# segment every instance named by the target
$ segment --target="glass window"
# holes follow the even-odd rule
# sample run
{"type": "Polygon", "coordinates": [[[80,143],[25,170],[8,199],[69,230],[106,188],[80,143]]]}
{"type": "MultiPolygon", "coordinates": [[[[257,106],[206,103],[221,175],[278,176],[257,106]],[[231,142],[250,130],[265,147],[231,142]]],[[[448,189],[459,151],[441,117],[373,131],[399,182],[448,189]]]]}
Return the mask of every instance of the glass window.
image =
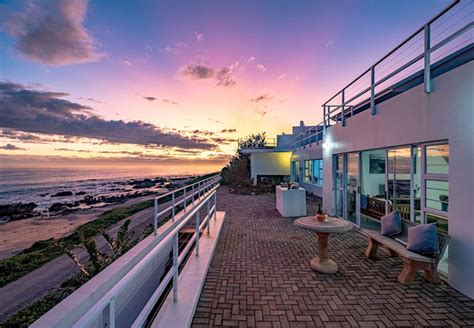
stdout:
{"type": "Polygon", "coordinates": [[[322,161],[323,163],[322,159],[317,159],[319,160],[313,160],[313,184],[320,186],[324,185],[323,184],[323,180],[322,161]]]}
{"type": "Polygon", "coordinates": [[[434,209],[445,212],[448,212],[449,194],[449,181],[426,180],[426,207],[434,209]]]}
{"type": "Polygon", "coordinates": [[[299,165],[299,161],[293,161],[292,164],[292,180],[297,183],[299,182],[299,172],[300,170],[299,165]]]}
{"type": "Polygon", "coordinates": [[[343,186],[342,182],[343,174],[343,155],[336,155],[336,187],[338,188],[342,188],[343,186]]]}
{"type": "Polygon", "coordinates": [[[307,183],[312,183],[312,170],[313,172],[312,165],[312,161],[310,160],[305,160],[304,163],[304,182],[307,183]]]}
{"type": "Polygon", "coordinates": [[[293,181],[297,183],[301,182],[300,181],[300,162],[298,161],[294,161],[293,164],[293,181]]]}
{"type": "Polygon", "coordinates": [[[441,216],[429,213],[426,213],[426,223],[436,223],[437,230],[438,229],[445,231],[443,232],[448,232],[448,221],[446,217],[441,216]]]}
{"type": "Polygon", "coordinates": [[[448,174],[449,168],[449,144],[442,144],[440,145],[432,145],[426,146],[426,174],[448,174]]]}

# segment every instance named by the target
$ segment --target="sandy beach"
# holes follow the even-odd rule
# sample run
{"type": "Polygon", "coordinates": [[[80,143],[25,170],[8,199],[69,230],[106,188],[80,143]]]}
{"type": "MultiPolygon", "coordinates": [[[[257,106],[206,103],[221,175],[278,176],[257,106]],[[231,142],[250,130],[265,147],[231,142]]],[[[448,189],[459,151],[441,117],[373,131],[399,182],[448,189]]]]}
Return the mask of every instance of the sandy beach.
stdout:
{"type": "Polygon", "coordinates": [[[62,215],[46,218],[42,218],[38,217],[12,221],[0,225],[0,259],[7,258],[33,245],[36,241],[62,237],[67,235],[83,224],[94,220],[102,213],[117,207],[127,205],[131,205],[151,198],[151,196],[138,197],[140,198],[131,199],[123,203],[79,211],[66,215],[62,215]]]}

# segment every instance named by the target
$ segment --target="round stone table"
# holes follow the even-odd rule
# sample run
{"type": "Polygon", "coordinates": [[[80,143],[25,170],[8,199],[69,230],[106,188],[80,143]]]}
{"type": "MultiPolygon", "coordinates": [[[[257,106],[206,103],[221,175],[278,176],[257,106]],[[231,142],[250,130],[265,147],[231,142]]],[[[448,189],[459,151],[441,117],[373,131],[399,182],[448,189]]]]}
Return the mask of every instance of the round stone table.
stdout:
{"type": "Polygon", "coordinates": [[[335,273],[338,271],[338,267],[337,263],[330,259],[328,255],[328,238],[330,233],[343,233],[351,230],[353,225],[349,222],[336,217],[328,217],[326,221],[318,222],[314,216],[308,216],[297,219],[293,223],[298,227],[316,232],[318,237],[319,257],[318,256],[311,261],[311,268],[315,271],[323,273],[335,273]]]}

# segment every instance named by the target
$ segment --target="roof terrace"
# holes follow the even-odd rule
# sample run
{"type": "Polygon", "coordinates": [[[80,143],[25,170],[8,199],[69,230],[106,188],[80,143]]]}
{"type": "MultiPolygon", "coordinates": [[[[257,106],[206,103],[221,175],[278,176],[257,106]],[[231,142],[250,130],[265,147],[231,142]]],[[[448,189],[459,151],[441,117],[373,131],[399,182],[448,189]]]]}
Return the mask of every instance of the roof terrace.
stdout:
{"type": "Polygon", "coordinates": [[[430,93],[432,88],[431,79],[465,63],[473,58],[474,38],[472,31],[474,24],[472,20],[472,13],[474,9],[474,1],[468,1],[454,0],[451,4],[395,47],[331,97],[323,105],[323,121],[293,137],[293,149],[313,143],[317,143],[323,139],[324,131],[332,125],[339,124],[345,126],[347,119],[365,110],[370,109],[372,116],[377,114],[377,104],[408,90],[420,84],[424,84],[425,92],[430,93]]]}
{"type": "MultiPolygon", "coordinates": [[[[364,252],[367,246],[367,239],[357,228],[346,234],[338,235],[330,239],[331,255],[339,265],[339,272],[331,276],[311,271],[308,260],[317,252],[317,239],[315,234],[293,226],[293,220],[281,217],[275,207],[274,195],[260,195],[252,196],[231,194],[226,186],[221,186],[218,191],[218,211],[226,211],[226,221],[222,229],[221,236],[208,272],[193,320],[193,327],[223,326],[290,327],[359,327],[412,326],[474,326],[474,301],[458,292],[446,284],[437,285],[426,283],[420,274],[413,285],[407,286],[398,283],[397,278],[403,262],[398,258],[391,258],[385,250],[375,261],[366,258],[364,252]]],[[[318,199],[308,197],[308,214],[316,213],[318,199]]]]}

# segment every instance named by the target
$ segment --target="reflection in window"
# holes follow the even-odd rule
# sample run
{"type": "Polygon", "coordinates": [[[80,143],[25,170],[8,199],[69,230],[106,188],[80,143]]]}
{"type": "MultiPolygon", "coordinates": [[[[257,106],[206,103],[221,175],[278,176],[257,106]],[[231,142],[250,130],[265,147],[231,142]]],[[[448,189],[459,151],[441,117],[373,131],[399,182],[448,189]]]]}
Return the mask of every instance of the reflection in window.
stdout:
{"type": "Polygon", "coordinates": [[[307,183],[312,183],[312,170],[313,172],[312,165],[312,161],[310,160],[305,160],[304,163],[304,182],[307,183]]]}
{"type": "Polygon", "coordinates": [[[299,172],[300,170],[299,161],[293,161],[292,164],[292,179],[295,183],[299,183],[299,172]]]}
{"type": "Polygon", "coordinates": [[[426,180],[426,207],[438,210],[445,212],[448,212],[449,195],[448,191],[449,191],[449,181],[426,180]]]}
{"type": "Polygon", "coordinates": [[[426,223],[436,223],[437,230],[438,229],[439,229],[445,232],[448,232],[448,221],[446,217],[441,216],[429,213],[426,213],[426,223]]]}
{"type": "Polygon", "coordinates": [[[319,160],[313,160],[313,184],[320,186],[324,185],[323,184],[323,171],[322,167],[323,163],[322,159],[317,159],[319,160]]]}
{"type": "Polygon", "coordinates": [[[441,145],[434,145],[426,146],[426,174],[448,174],[449,168],[449,144],[443,144],[441,145]]]}

